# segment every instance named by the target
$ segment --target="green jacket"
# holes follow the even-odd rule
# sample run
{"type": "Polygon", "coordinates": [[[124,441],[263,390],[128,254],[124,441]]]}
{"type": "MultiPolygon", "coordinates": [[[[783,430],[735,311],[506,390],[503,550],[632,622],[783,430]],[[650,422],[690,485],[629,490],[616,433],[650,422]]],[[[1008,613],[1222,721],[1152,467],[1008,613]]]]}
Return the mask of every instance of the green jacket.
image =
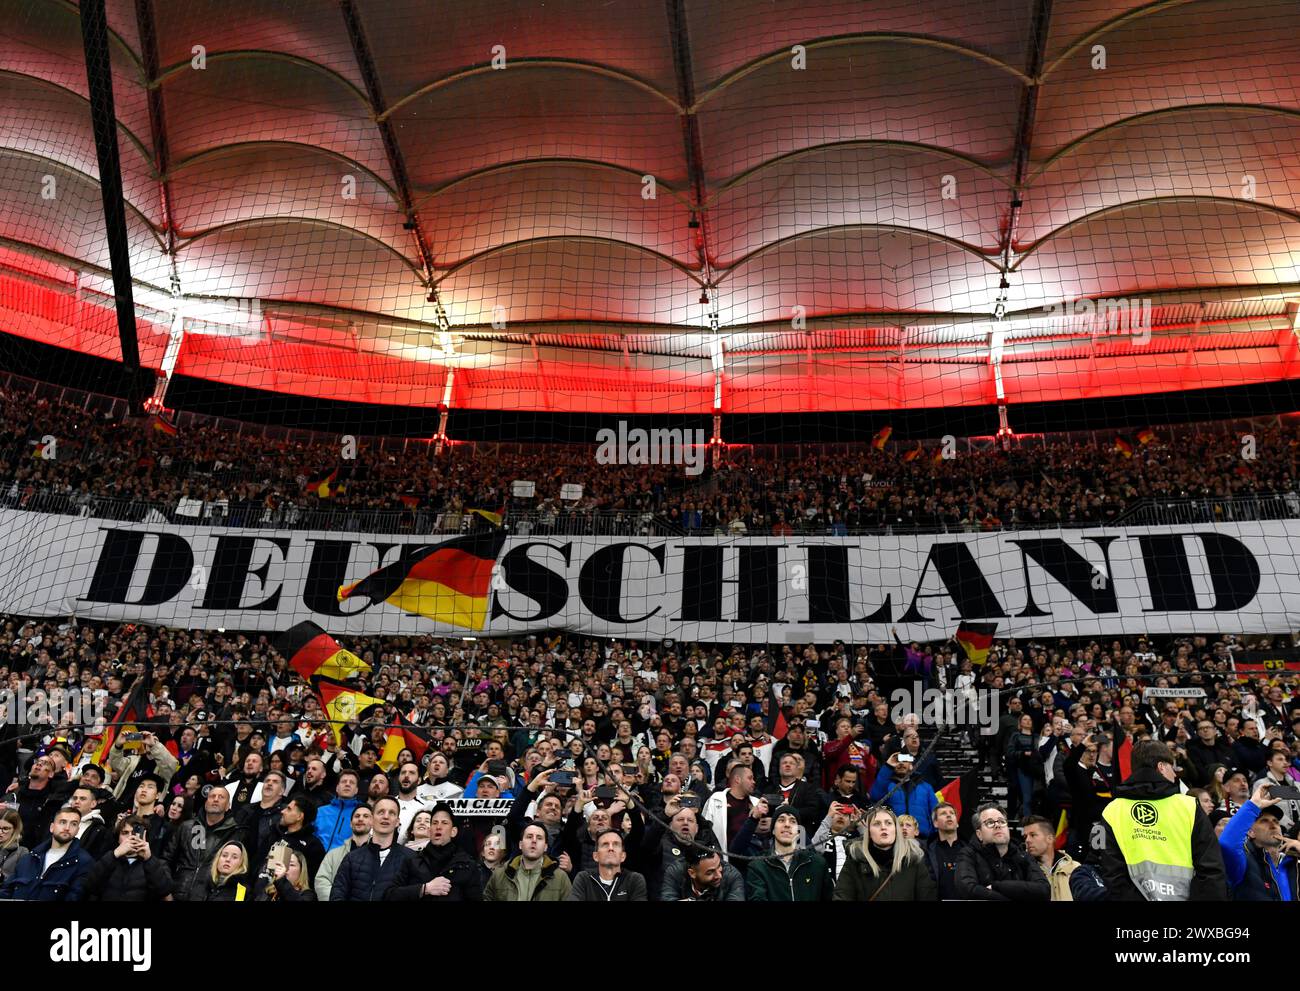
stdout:
{"type": "Polygon", "coordinates": [[[746,875],[747,901],[782,902],[811,902],[830,901],[834,887],[827,862],[821,854],[811,849],[796,850],[789,871],[776,859],[751,862],[746,875]]]}
{"type": "MultiPolygon", "coordinates": [[[[544,856],[541,868],[541,875],[529,901],[536,902],[564,901],[572,888],[568,875],[558,869],[558,864],[548,856],[544,856]]],[[[518,855],[493,873],[484,890],[483,901],[519,902],[518,874],[522,863],[522,856],[518,855]]]]}

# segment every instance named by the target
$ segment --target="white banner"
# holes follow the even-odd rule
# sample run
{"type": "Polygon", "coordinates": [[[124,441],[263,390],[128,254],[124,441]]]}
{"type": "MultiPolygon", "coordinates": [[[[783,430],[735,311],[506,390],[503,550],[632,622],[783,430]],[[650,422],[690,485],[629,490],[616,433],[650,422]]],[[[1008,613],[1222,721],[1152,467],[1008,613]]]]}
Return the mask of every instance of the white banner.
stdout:
{"type": "Polygon", "coordinates": [[[1203,698],[1207,696],[1204,688],[1188,687],[1148,687],[1143,690],[1143,700],[1162,698],[1203,698]]]}
{"type": "Polygon", "coordinates": [[[1300,629],[1300,520],[1216,525],[861,537],[584,537],[535,535],[471,542],[483,564],[466,579],[464,539],[422,560],[421,576],[446,574],[456,593],[417,593],[365,578],[451,538],[126,523],[0,509],[0,609],[6,613],[147,622],[181,627],[281,631],[309,618],[333,633],[481,637],[564,629],[605,637],[763,643],[889,642],[892,626],[904,640],[944,641],[962,620],[996,624],[997,638],[1154,633],[1287,633],[1300,629]],[[441,617],[411,613],[394,602],[421,607],[441,617]],[[364,583],[340,602],[339,588],[364,583]]]}

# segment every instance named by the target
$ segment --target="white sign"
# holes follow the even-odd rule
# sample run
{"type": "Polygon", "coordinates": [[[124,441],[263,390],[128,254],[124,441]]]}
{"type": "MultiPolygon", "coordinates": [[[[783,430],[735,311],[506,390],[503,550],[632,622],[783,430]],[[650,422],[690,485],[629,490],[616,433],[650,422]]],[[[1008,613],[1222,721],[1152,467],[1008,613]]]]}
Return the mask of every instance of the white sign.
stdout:
{"type": "Polygon", "coordinates": [[[393,535],[129,523],[0,509],[0,611],[11,614],[151,623],[189,628],[276,632],[310,619],[337,636],[368,634],[492,637],[568,629],[597,637],[660,641],[772,643],[891,642],[891,626],[903,641],[944,642],[962,621],[996,624],[995,637],[1109,636],[1140,630],[1150,634],[1287,633],[1300,628],[1300,520],[1188,526],[859,537],[619,537],[474,535],[401,540],[393,535]],[[487,558],[475,577],[482,594],[460,597],[477,605],[453,613],[414,613],[387,600],[420,601],[394,595],[388,583],[388,598],[337,592],[448,540],[469,541],[487,558]]]}
{"type": "Polygon", "coordinates": [[[580,500],[583,495],[583,485],[576,483],[564,483],[560,489],[560,499],[568,501],[573,501],[580,500]]]}
{"type": "Polygon", "coordinates": [[[535,494],[536,485],[534,481],[517,480],[512,483],[512,495],[517,498],[532,498],[535,494]]]}
{"type": "Polygon", "coordinates": [[[1204,688],[1194,687],[1146,687],[1143,692],[1143,699],[1174,698],[1203,698],[1207,696],[1204,688]]]}

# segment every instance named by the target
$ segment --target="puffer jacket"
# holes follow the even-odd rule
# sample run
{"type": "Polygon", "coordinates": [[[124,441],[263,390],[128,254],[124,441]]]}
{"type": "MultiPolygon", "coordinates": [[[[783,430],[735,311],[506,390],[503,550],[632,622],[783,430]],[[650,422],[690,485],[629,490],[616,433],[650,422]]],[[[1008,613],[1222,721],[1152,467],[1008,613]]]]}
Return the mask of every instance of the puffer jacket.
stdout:
{"type": "Polygon", "coordinates": [[[850,846],[848,862],[844,866],[836,883],[832,900],[860,902],[873,901],[938,901],[938,890],[923,855],[908,862],[895,874],[882,865],[878,877],[866,861],[867,855],[861,841],[850,846]]]}
{"type": "Polygon", "coordinates": [[[381,849],[373,840],[353,850],[345,857],[334,877],[330,893],[330,902],[350,901],[363,902],[383,901],[386,892],[396,879],[403,863],[414,855],[412,851],[394,841],[381,865],[380,860],[381,849]]]}
{"type": "Polygon", "coordinates": [[[156,856],[132,861],[118,857],[111,851],[98,859],[83,881],[82,900],[112,902],[159,902],[173,891],[173,879],[162,859],[156,856]]]}
{"type": "Polygon", "coordinates": [[[195,902],[218,902],[222,903],[254,900],[253,886],[254,882],[253,876],[246,874],[230,876],[223,884],[215,884],[211,881],[210,874],[205,870],[199,877],[199,883],[194,884],[188,900],[195,902]]]}
{"type": "Polygon", "coordinates": [[[204,815],[182,822],[173,834],[164,852],[164,860],[170,869],[174,882],[174,898],[179,901],[190,900],[191,892],[204,883],[205,869],[219,849],[227,843],[244,841],[244,832],[232,813],[227,813],[224,818],[210,827],[204,815]]]}
{"type": "MultiPolygon", "coordinates": [[[[548,855],[542,859],[540,876],[529,900],[533,902],[556,902],[565,900],[573,884],[568,877],[548,855]]],[[[522,864],[522,856],[516,856],[499,869],[495,871],[484,890],[483,901],[519,902],[518,874],[522,864]]]]}
{"type": "Polygon", "coordinates": [[[321,804],[318,808],[314,824],[315,833],[326,852],[344,844],[351,838],[351,815],[361,803],[357,798],[345,799],[335,797],[327,803],[321,804]]]}

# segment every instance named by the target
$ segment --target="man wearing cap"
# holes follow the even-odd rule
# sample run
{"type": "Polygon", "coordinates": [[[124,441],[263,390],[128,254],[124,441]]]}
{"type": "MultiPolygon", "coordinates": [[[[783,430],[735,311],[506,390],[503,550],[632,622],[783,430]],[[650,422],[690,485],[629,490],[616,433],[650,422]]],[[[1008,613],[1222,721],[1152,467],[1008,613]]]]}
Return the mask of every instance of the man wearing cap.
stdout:
{"type": "Polygon", "coordinates": [[[1283,836],[1280,818],[1279,800],[1269,797],[1270,785],[1262,780],[1237,814],[1228,820],[1218,838],[1233,899],[1237,901],[1300,901],[1300,881],[1297,864],[1300,859],[1300,842],[1283,836]]]}
{"type": "Polygon", "coordinates": [[[1109,900],[1138,901],[1222,901],[1228,897],[1223,858],[1212,826],[1196,798],[1179,793],[1173,753],[1166,744],[1145,740],[1132,748],[1132,775],[1115,789],[1116,795],[1102,813],[1105,837],[1100,859],[1109,900]]]}
{"type": "MultiPolygon", "coordinates": [[[[1254,781],[1255,786],[1262,784],[1296,788],[1296,782],[1287,774],[1291,764],[1290,754],[1285,744],[1280,741],[1275,741],[1269,756],[1265,772],[1254,781]]],[[[1296,826],[1300,819],[1300,801],[1293,799],[1278,800],[1277,809],[1283,832],[1289,835],[1294,835],[1296,826]]]]}
{"type": "Polygon", "coordinates": [[[391,901],[409,901],[429,899],[453,901],[482,901],[482,892],[477,864],[455,843],[459,830],[459,825],[448,804],[442,801],[431,809],[430,839],[425,847],[403,862],[393,883],[383,897],[391,901]]]}
{"type": "Polygon", "coordinates": [[[824,857],[811,848],[799,848],[800,811],[788,805],[776,808],[773,821],[773,852],[770,856],[750,864],[745,876],[748,901],[808,902],[830,901],[833,890],[829,866],[824,857]]]}

